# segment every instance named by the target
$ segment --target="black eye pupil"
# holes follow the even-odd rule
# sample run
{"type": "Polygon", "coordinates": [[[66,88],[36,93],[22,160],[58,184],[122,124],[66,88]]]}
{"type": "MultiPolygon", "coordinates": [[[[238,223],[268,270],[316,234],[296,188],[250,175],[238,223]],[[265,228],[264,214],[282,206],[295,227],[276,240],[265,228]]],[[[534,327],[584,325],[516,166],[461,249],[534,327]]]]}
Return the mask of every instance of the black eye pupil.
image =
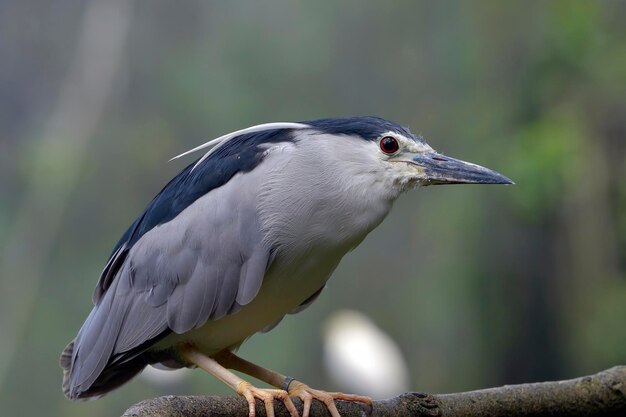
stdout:
{"type": "Polygon", "coordinates": [[[387,137],[382,138],[380,142],[380,147],[383,152],[388,153],[392,153],[396,152],[399,148],[398,142],[395,138],[387,136],[387,137]]]}

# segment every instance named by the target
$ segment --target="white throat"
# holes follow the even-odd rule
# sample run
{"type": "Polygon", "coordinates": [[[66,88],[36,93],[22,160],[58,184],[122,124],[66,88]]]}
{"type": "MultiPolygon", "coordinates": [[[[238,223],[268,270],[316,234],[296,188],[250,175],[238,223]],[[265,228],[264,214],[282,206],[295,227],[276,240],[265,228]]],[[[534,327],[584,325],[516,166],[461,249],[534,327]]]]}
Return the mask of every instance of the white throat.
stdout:
{"type": "Polygon", "coordinates": [[[390,175],[383,175],[389,164],[377,158],[375,152],[355,152],[355,147],[377,145],[359,138],[341,137],[305,130],[296,137],[296,143],[282,143],[268,149],[266,157],[272,161],[263,161],[273,167],[261,189],[259,207],[261,223],[267,232],[268,243],[280,242],[279,252],[292,259],[318,251],[336,254],[340,257],[356,246],[384,219],[401,190],[390,175]]]}

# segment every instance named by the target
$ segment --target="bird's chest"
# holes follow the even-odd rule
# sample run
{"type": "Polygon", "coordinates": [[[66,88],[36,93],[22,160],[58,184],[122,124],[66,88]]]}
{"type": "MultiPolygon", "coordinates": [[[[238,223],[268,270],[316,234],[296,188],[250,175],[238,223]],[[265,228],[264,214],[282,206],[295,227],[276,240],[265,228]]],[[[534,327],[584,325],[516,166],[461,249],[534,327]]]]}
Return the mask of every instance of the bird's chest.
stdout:
{"type": "Polygon", "coordinates": [[[272,265],[263,288],[271,288],[273,292],[282,294],[282,298],[289,301],[289,311],[322,288],[345,254],[356,247],[387,215],[391,207],[392,199],[387,197],[386,191],[381,184],[355,175],[349,185],[344,184],[334,172],[316,170],[316,166],[299,162],[297,174],[286,168],[279,174],[270,175],[259,197],[258,204],[261,227],[265,235],[264,243],[273,250],[274,256],[272,265]]]}
{"type": "Polygon", "coordinates": [[[359,189],[344,189],[330,180],[318,179],[321,184],[312,181],[306,182],[302,181],[293,183],[283,182],[279,188],[267,193],[261,200],[259,208],[261,224],[265,235],[265,243],[276,250],[278,259],[288,268],[293,266],[306,270],[314,270],[318,267],[323,268],[326,258],[341,257],[356,246],[382,221],[389,211],[392,203],[391,199],[380,198],[365,186],[359,189]]]}

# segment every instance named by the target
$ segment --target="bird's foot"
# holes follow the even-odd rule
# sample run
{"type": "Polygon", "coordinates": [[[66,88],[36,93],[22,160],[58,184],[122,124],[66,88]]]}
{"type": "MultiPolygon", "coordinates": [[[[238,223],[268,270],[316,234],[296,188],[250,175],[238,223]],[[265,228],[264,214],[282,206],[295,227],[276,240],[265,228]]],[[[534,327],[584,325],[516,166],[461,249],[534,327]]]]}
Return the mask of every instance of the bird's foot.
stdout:
{"type": "Polygon", "coordinates": [[[237,386],[236,391],[238,394],[246,398],[249,406],[249,417],[256,417],[256,411],[255,407],[257,398],[264,402],[266,411],[267,417],[274,417],[274,399],[282,401],[292,417],[299,417],[297,409],[291,400],[287,391],[279,389],[264,389],[258,388],[245,381],[243,381],[237,386]]]}
{"type": "Polygon", "coordinates": [[[329,392],[312,389],[307,385],[295,380],[289,384],[289,396],[298,397],[303,401],[303,412],[302,417],[309,417],[310,407],[314,398],[325,404],[332,417],[341,417],[334,402],[336,400],[361,402],[371,406],[373,400],[369,397],[343,393],[339,392],[329,392]]]}

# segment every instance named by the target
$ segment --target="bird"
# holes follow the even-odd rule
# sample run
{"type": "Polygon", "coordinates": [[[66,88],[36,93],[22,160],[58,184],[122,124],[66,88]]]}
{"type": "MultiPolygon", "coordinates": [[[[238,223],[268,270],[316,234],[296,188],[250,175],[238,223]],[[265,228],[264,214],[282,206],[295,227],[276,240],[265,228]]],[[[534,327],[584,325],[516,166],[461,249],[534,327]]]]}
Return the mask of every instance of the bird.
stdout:
{"type": "Polygon", "coordinates": [[[205,153],[175,176],[152,200],[116,243],[101,273],[92,297],[93,307],[74,339],[64,349],[59,360],[63,371],[63,392],[70,400],[98,398],[130,380],[148,365],[172,369],[188,367],[205,369],[246,399],[250,417],[256,416],[256,399],[263,401],[268,416],[274,416],[274,401],[281,401],[293,417],[299,416],[291,397],[302,399],[302,417],[308,417],[313,399],[323,402],[333,417],[339,416],[334,400],[356,401],[371,405],[370,397],[314,389],[302,382],[247,361],[235,353],[242,343],[256,333],[271,331],[286,315],[301,312],[316,300],[343,256],[358,246],[370,232],[382,222],[401,193],[423,186],[446,184],[513,184],[510,178],[484,167],[437,153],[424,139],[400,124],[375,116],[357,116],[260,124],[223,135],[171,159],[179,158],[205,149],[205,153]],[[275,388],[259,388],[230,371],[233,369],[262,381],[275,388]]]}

